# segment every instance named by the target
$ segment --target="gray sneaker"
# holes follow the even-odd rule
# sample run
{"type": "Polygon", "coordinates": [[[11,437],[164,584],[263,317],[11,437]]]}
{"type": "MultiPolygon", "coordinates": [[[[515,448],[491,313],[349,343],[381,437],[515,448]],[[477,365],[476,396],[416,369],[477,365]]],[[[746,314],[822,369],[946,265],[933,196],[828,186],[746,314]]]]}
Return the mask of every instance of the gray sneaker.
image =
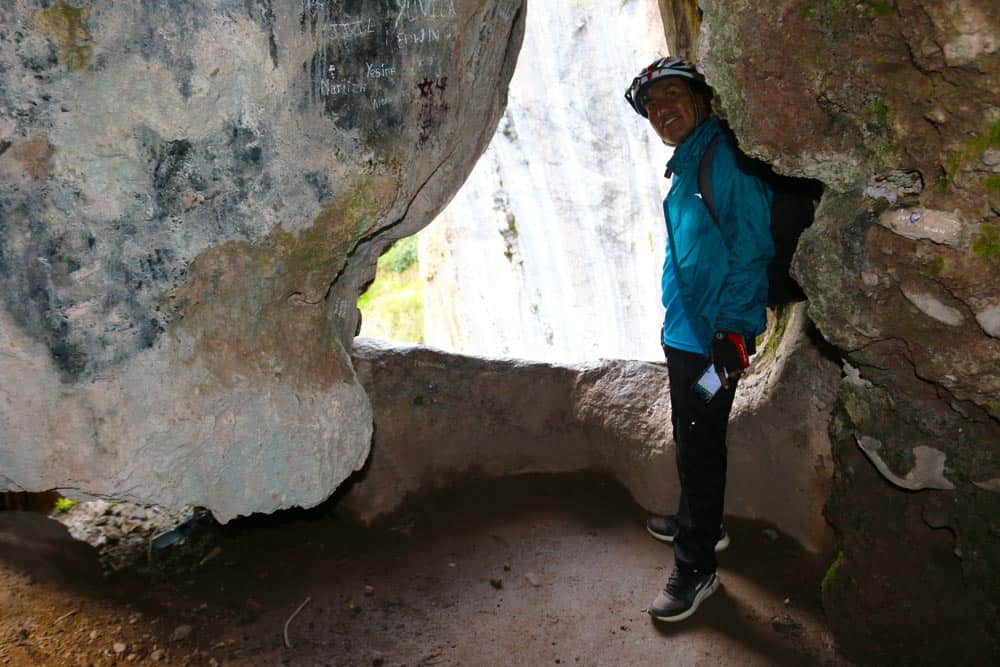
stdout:
{"type": "Polygon", "coordinates": [[[648,609],[649,615],[658,620],[668,622],[675,622],[683,620],[691,616],[697,609],[703,600],[710,596],[718,588],[720,581],[717,572],[704,573],[688,570],[683,570],[675,566],[666,586],[658,595],[648,609]]]}
{"type": "MultiPolygon", "coordinates": [[[[676,515],[655,515],[648,518],[646,524],[647,531],[655,538],[661,541],[672,543],[677,534],[679,527],[676,515]]],[[[715,552],[720,552],[726,549],[730,543],[730,539],[724,527],[720,525],[720,536],[717,541],[715,547],[715,552]]]]}

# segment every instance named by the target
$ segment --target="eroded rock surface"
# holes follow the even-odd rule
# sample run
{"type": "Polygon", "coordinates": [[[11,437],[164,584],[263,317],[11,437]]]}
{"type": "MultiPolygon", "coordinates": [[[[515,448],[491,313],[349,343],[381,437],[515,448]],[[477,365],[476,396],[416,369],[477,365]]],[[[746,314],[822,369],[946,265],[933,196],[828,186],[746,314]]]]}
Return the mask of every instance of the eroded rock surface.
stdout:
{"type": "MultiPolygon", "coordinates": [[[[637,502],[653,512],[675,512],[679,494],[670,421],[669,391],[666,364],[615,360],[572,366],[464,357],[421,347],[399,347],[360,338],[354,345],[353,356],[360,380],[371,396],[376,422],[371,460],[341,502],[343,507],[365,522],[399,509],[409,496],[470,479],[530,473],[553,473],[588,470],[610,475],[627,487],[637,502]]],[[[784,335],[775,337],[740,386],[730,430],[727,512],[736,516],[772,521],[812,551],[820,552],[831,539],[821,512],[830,484],[833,466],[827,429],[841,371],[825,357],[811,337],[804,307],[799,305],[778,328],[784,335]]]]}
{"type": "Polygon", "coordinates": [[[172,506],[209,506],[219,518],[323,501],[368,455],[372,410],[345,351],[355,330],[357,291],[372,278],[375,257],[393,240],[421,228],[454,192],[496,128],[523,29],[523,0],[206,0],[192,3],[18,0],[0,5],[0,460],[0,488],[63,489],[172,506]]]}

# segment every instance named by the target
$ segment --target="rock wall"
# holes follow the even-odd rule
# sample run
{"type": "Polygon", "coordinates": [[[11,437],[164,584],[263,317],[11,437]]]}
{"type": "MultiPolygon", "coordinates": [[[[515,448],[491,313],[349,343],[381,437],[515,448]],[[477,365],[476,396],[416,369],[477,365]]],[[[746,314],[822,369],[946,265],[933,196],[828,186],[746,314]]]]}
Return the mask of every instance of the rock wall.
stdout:
{"type": "Polygon", "coordinates": [[[622,98],[630,78],[666,49],[654,0],[635,0],[626,3],[538,2],[529,4],[522,56],[512,78],[508,106],[490,146],[450,205],[420,235],[420,265],[425,281],[424,342],[437,347],[471,355],[516,357],[558,363],[575,363],[601,358],[661,359],[657,336],[663,315],[659,292],[665,230],[659,205],[668,184],[661,174],[670,152],[622,98]]]}
{"type": "Polygon", "coordinates": [[[745,150],[770,160],[783,172],[820,179],[828,188],[814,225],[803,237],[793,270],[809,296],[809,317],[849,363],[832,429],[837,470],[827,513],[837,532],[842,551],[823,586],[831,618],[846,649],[881,660],[987,662],[998,656],[997,602],[1000,598],[1000,496],[1000,342],[996,323],[1000,297],[1000,6],[990,0],[859,2],[800,0],[768,3],[703,1],[701,34],[687,36],[745,150]]]}
{"type": "Polygon", "coordinates": [[[371,432],[371,407],[345,352],[355,331],[357,291],[372,278],[374,259],[390,242],[425,225],[456,190],[496,128],[523,31],[524,0],[204,0],[182,4],[145,0],[15,0],[0,7],[0,489],[57,489],[175,506],[192,503],[210,507],[219,518],[321,502],[367,457],[371,432]]]}
{"type": "Polygon", "coordinates": [[[694,62],[697,51],[697,43],[700,36],[702,13],[697,0],[658,0],[664,32],[671,54],[694,62]]]}
{"type": "MultiPolygon", "coordinates": [[[[675,512],[679,495],[671,425],[666,364],[614,359],[571,366],[460,356],[422,347],[395,347],[385,342],[357,339],[352,352],[359,378],[372,399],[375,425],[371,459],[362,472],[353,478],[339,506],[366,523],[402,508],[409,497],[470,479],[532,473],[556,473],[587,470],[605,474],[621,482],[644,508],[657,513],[675,512]]],[[[729,438],[729,474],[726,512],[731,515],[769,521],[816,553],[828,549],[832,538],[821,511],[830,489],[833,466],[827,429],[840,372],[816,342],[802,304],[776,324],[766,350],[756,358],[737,395],[729,438]]]]}

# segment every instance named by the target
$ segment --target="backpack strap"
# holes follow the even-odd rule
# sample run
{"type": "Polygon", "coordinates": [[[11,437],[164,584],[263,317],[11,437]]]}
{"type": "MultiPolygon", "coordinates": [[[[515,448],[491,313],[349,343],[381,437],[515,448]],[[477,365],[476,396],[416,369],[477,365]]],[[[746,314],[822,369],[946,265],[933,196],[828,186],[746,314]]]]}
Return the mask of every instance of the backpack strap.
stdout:
{"type": "MultiPolygon", "coordinates": [[[[711,176],[712,158],[720,135],[716,135],[711,141],[703,154],[698,166],[698,186],[702,200],[716,225],[720,226],[718,217],[715,207],[711,176]]],[[[756,353],[756,341],[754,336],[743,335],[748,354],[752,355],[756,353]]]]}
{"type": "Polygon", "coordinates": [[[699,163],[698,172],[698,186],[701,197],[713,220],[718,227],[719,221],[714,202],[714,194],[711,177],[712,160],[717,143],[720,135],[716,135],[711,141],[705,151],[699,163]]]}

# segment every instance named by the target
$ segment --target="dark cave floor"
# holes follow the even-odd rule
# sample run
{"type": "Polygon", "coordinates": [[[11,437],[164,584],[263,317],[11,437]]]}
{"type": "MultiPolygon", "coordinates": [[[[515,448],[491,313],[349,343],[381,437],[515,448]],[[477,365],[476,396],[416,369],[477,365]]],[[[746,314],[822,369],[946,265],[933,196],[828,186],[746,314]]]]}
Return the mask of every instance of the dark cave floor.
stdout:
{"type": "Polygon", "coordinates": [[[36,513],[0,511],[0,665],[206,664],[210,665],[847,665],[836,652],[820,606],[820,583],[831,556],[811,556],[790,539],[760,522],[726,520],[733,544],[719,556],[722,586],[690,620],[676,624],[654,624],[644,610],[668,577],[672,563],[671,549],[647,536],[643,512],[619,485],[588,474],[481,482],[413,502],[408,512],[370,530],[346,523],[329,506],[207,528],[158,560],[103,576],[95,548],[72,539],[62,525],[36,513]]]}

